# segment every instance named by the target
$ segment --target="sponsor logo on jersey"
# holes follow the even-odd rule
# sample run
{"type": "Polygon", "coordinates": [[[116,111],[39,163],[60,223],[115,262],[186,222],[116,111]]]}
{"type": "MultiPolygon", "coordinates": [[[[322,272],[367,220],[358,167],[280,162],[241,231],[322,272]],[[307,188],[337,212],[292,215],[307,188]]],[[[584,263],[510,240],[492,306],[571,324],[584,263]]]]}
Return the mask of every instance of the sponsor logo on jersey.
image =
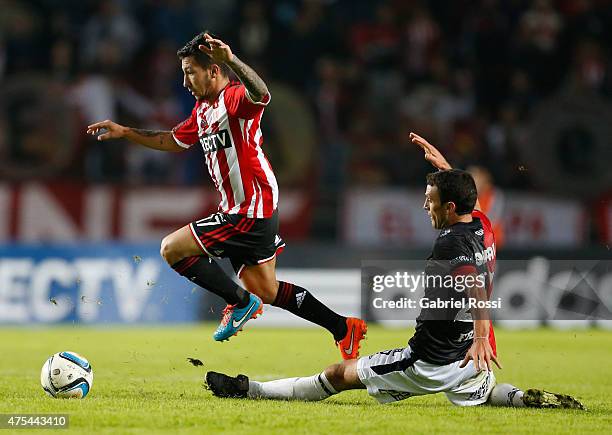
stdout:
{"type": "Polygon", "coordinates": [[[232,145],[231,135],[227,129],[223,129],[214,133],[203,135],[200,136],[200,141],[205,154],[207,154],[218,151],[222,149],[226,149],[231,147],[232,145]]]}
{"type": "Polygon", "coordinates": [[[473,260],[469,257],[465,255],[462,255],[455,258],[450,261],[450,265],[453,266],[462,263],[470,264],[473,263],[473,260]]]}
{"type": "Polygon", "coordinates": [[[476,265],[479,266],[491,261],[495,259],[496,255],[496,249],[495,244],[494,242],[491,246],[482,251],[475,253],[475,255],[476,265]]]}
{"type": "Polygon", "coordinates": [[[469,331],[470,332],[460,334],[457,341],[462,342],[468,341],[469,340],[473,340],[474,332],[473,330],[469,331]]]}
{"type": "Polygon", "coordinates": [[[478,229],[480,230],[475,231],[475,234],[479,236],[483,236],[484,234],[484,230],[482,229],[478,229]]]}

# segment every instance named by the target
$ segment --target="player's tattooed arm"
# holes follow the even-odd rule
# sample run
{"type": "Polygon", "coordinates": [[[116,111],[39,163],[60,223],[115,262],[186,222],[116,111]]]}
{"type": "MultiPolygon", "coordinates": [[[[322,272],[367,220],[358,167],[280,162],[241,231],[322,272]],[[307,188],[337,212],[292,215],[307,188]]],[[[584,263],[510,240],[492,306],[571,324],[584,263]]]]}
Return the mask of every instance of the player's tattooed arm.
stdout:
{"type": "Polygon", "coordinates": [[[99,141],[124,138],[147,147],[158,150],[174,152],[184,151],[184,148],[178,145],[174,139],[170,131],[159,131],[139,129],[123,126],[109,120],[105,120],[88,126],[87,133],[97,137],[99,141]]]}
{"type": "Polygon", "coordinates": [[[226,63],[238,77],[244,85],[255,102],[256,101],[262,101],[268,93],[268,89],[265,83],[252,68],[233,55],[232,60],[226,63]]]}
{"type": "Polygon", "coordinates": [[[129,128],[130,131],[145,137],[160,137],[164,134],[169,132],[150,130],[139,129],[133,128],[129,128]]]}
{"type": "Polygon", "coordinates": [[[129,140],[151,148],[164,151],[179,152],[186,150],[177,144],[172,135],[171,131],[167,131],[149,130],[132,128],[128,127],[125,137],[129,140]]]}
{"type": "Polygon", "coordinates": [[[207,45],[199,45],[199,49],[211,57],[212,61],[224,63],[230,67],[247,89],[254,101],[262,101],[268,93],[268,89],[265,83],[253,69],[242,61],[234,54],[229,46],[222,41],[214,38],[210,35],[206,33],[205,37],[207,45]]]}

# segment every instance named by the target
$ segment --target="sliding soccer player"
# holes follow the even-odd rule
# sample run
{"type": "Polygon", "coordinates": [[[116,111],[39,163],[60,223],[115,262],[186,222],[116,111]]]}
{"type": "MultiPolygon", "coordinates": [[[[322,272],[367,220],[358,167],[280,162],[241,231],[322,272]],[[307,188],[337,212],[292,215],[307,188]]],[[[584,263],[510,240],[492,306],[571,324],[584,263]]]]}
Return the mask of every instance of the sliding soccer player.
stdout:
{"type": "MultiPolygon", "coordinates": [[[[417,320],[416,331],[406,347],[379,352],[372,355],[335,364],[312,376],[283,379],[265,382],[250,381],[244,374],[233,377],[215,372],[207,372],[206,383],[215,396],[226,397],[313,401],[322,400],[345,390],[364,389],[380,403],[389,403],[416,396],[443,392],[452,403],[459,406],[472,406],[484,404],[519,407],[584,408],[580,402],[570,396],[533,389],[523,391],[509,384],[497,384],[493,370],[493,363],[501,368],[496,355],[495,337],[488,315],[477,309],[468,310],[459,307],[445,310],[443,316],[433,308],[423,308],[417,320]]],[[[490,221],[478,208],[476,187],[473,178],[465,171],[453,169],[439,151],[420,136],[412,133],[411,140],[425,151],[425,158],[440,171],[427,175],[424,207],[431,220],[432,226],[440,231],[426,265],[426,276],[454,277],[455,281],[465,283],[467,277],[484,277],[483,285],[474,285],[468,293],[477,301],[488,302],[492,288],[491,278],[495,267],[495,243],[490,221]]],[[[449,301],[459,299],[464,290],[449,288],[428,280],[424,295],[430,300],[449,301]]]]}

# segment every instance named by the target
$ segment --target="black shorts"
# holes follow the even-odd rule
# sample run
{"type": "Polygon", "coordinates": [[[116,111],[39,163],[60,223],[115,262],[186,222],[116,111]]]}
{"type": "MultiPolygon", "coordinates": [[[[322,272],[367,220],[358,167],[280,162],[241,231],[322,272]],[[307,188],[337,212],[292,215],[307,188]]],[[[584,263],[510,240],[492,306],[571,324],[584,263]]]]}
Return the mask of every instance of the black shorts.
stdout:
{"type": "Polygon", "coordinates": [[[262,264],[275,258],[277,254],[281,252],[286,244],[278,234],[279,222],[277,209],[270,218],[251,218],[235,214],[215,213],[205,218],[189,223],[190,229],[197,243],[205,254],[212,257],[229,258],[238,277],[245,266],[262,264]]]}

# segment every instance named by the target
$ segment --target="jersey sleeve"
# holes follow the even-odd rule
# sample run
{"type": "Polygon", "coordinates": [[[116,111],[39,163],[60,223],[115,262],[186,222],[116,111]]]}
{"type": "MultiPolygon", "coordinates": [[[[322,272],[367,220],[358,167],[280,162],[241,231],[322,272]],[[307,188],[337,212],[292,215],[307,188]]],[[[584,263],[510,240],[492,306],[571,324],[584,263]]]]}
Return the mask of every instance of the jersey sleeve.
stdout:
{"type": "Polygon", "coordinates": [[[172,134],[174,139],[178,145],[184,148],[189,148],[199,142],[198,131],[197,118],[196,113],[196,109],[194,108],[189,118],[186,119],[177,125],[172,129],[172,134]]]}
{"type": "Polygon", "coordinates": [[[474,210],[472,213],[472,217],[480,219],[481,222],[484,230],[487,232],[491,233],[493,232],[492,225],[486,214],[479,210],[474,210]]]}
{"type": "Polygon", "coordinates": [[[271,98],[270,93],[266,94],[260,102],[255,102],[244,85],[241,84],[237,86],[229,86],[226,90],[224,96],[226,108],[229,115],[244,119],[252,119],[259,115],[269,103],[271,98]]]}
{"type": "Polygon", "coordinates": [[[433,254],[438,261],[448,262],[447,269],[452,275],[465,275],[477,273],[476,261],[473,254],[462,236],[450,234],[438,238],[434,245],[434,250],[433,254]]]}

